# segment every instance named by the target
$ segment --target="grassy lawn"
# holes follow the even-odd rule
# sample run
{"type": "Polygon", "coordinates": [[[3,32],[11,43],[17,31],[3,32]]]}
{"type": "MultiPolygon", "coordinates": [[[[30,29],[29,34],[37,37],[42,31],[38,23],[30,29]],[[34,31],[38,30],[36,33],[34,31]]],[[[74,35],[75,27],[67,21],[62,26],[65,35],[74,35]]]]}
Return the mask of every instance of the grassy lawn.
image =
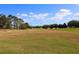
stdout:
{"type": "Polygon", "coordinates": [[[74,53],[72,54],[77,53],[79,53],[79,29],[62,29],[54,30],[46,29],[48,30],[40,29],[29,29],[25,30],[1,30],[0,33],[0,53],[3,54],[29,54],[27,53],[32,54],[37,54],[35,53],[40,54],[54,54],[52,53],[57,54],[55,53],[59,54],[61,53],[63,54],[67,53],[71,54],[74,53]]]}

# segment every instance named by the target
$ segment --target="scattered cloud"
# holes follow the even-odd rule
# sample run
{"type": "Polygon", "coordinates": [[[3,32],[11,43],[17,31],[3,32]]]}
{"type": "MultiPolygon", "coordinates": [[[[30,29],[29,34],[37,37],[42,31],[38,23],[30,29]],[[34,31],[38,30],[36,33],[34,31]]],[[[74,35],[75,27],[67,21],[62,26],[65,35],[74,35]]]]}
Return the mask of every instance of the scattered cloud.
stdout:
{"type": "Polygon", "coordinates": [[[79,17],[79,13],[75,13],[75,16],[78,17],[79,17]]]}
{"type": "Polygon", "coordinates": [[[25,22],[34,23],[35,24],[37,23],[37,24],[45,24],[46,23],[47,24],[47,23],[52,23],[54,22],[57,23],[58,22],[58,23],[67,22],[71,20],[79,20],[79,12],[77,13],[71,11],[71,10],[68,9],[61,9],[57,12],[55,14],[52,13],[50,14],[50,13],[34,13],[34,12],[30,12],[30,13],[17,13],[17,15],[20,18],[24,19],[25,22]],[[37,22],[35,23],[35,22],[37,22]],[[53,16],[54,15],[54,16],[53,16]]]}
{"type": "Polygon", "coordinates": [[[74,13],[73,17],[71,18],[74,20],[79,20],[79,13],[74,13]]]}
{"type": "Polygon", "coordinates": [[[31,12],[28,14],[32,15],[35,13],[31,12]]]}
{"type": "Polygon", "coordinates": [[[31,12],[29,14],[25,13],[17,13],[17,16],[22,18],[25,17],[30,19],[41,20],[49,19],[54,20],[61,20],[65,17],[72,14],[71,10],[65,9],[60,9],[56,14],[55,12],[55,16],[51,16],[51,18],[49,13],[38,13],[38,14],[31,12]]]}
{"type": "Polygon", "coordinates": [[[72,14],[71,10],[65,9],[60,9],[59,12],[56,13],[55,16],[54,16],[49,19],[56,20],[61,20],[65,17],[72,14]]]}
{"type": "Polygon", "coordinates": [[[42,13],[36,14],[32,12],[28,13],[30,14],[23,13],[19,14],[21,13],[17,13],[17,16],[21,18],[24,17],[28,18],[27,17],[29,18],[36,19],[38,20],[39,18],[40,20],[45,18],[48,17],[49,14],[47,13],[42,13]]]}
{"type": "Polygon", "coordinates": [[[65,19],[69,20],[72,19],[70,18],[72,17],[69,17],[65,19]]]}
{"type": "Polygon", "coordinates": [[[29,16],[35,19],[40,19],[40,20],[45,18],[50,14],[46,13],[41,13],[37,14],[34,14],[29,16]]]}
{"type": "Polygon", "coordinates": [[[27,17],[29,15],[27,14],[21,14],[21,16],[23,16],[27,17]]]}
{"type": "Polygon", "coordinates": [[[45,23],[43,22],[47,23],[46,22],[47,17],[48,19],[49,13],[40,13],[36,14],[36,13],[31,12],[29,13],[18,13],[17,14],[16,13],[17,17],[21,18],[26,22],[31,23],[29,24],[33,23],[42,25],[41,24],[41,22],[45,23]],[[37,23],[35,23],[35,22],[36,22],[37,23]]]}
{"type": "Polygon", "coordinates": [[[21,13],[19,13],[15,14],[19,17],[27,17],[29,15],[25,13],[23,13],[19,14],[21,13]]]}

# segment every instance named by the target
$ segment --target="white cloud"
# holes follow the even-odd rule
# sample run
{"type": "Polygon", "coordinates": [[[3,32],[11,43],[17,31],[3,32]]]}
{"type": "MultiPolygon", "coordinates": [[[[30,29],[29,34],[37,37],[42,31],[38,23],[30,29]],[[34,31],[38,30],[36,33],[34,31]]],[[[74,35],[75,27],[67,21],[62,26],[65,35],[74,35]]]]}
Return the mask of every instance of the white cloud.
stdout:
{"type": "Polygon", "coordinates": [[[16,14],[17,16],[21,14],[19,13],[16,14]]]}
{"type": "Polygon", "coordinates": [[[19,13],[15,14],[19,17],[27,17],[29,15],[25,13],[23,13],[19,14],[21,13],[19,13]]]}
{"type": "Polygon", "coordinates": [[[41,19],[48,18],[46,17],[50,14],[46,13],[38,13],[40,14],[36,14],[32,15],[33,18],[37,19],[41,19]]]}
{"type": "Polygon", "coordinates": [[[31,12],[28,14],[32,15],[35,13],[31,12]]]}
{"type": "Polygon", "coordinates": [[[21,18],[20,15],[20,13],[18,13],[15,15],[19,18],[21,18]]]}
{"type": "Polygon", "coordinates": [[[30,14],[22,13],[17,13],[17,16],[21,18],[26,17],[26,18],[37,19],[38,20],[39,19],[43,19],[47,17],[48,17],[49,14],[47,13],[42,13],[36,14],[32,12],[28,13],[30,14]]]}
{"type": "Polygon", "coordinates": [[[70,20],[79,20],[79,12],[78,13],[74,13],[70,16],[72,17],[69,16],[68,18],[65,19],[70,20]]]}
{"type": "Polygon", "coordinates": [[[46,21],[47,17],[48,19],[49,13],[40,13],[36,14],[36,13],[31,12],[29,13],[19,13],[15,14],[17,15],[17,17],[21,18],[26,22],[31,23],[35,21],[36,22],[40,22],[38,23],[45,21],[46,21]]]}
{"type": "MultiPolygon", "coordinates": [[[[17,13],[17,16],[21,18],[26,22],[32,23],[35,22],[39,22],[36,24],[43,22],[41,23],[46,23],[51,22],[49,23],[58,22],[62,22],[60,23],[65,22],[66,22],[73,19],[73,17],[75,18],[79,16],[79,13],[72,13],[71,10],[67,9],[60,9],[58,12],[57,11],[53,17],[53,13],[36,13],[32,12],[26,13],[17,13]],[[74,15],[75,16],[73,16],[73,15],[74,15]],[[72,17],[71,18],[71,16],[72,16],[72,17]]],[[[79,18],[78,17],[78,19],[79,19],[79,18]]]]}
{"type": "Polygon", "coordinates": [[[56,16],[50,16],[50,14],[48,13],[39,13],[37,14],[33,12],[27,13],[29,14],[25,13],[17,13],[18,17],[23,18],[23,17],[28,18],[30,19],[28,20],[32,19],[33,21],[33,19],[38,20],[43,20],[47,19],[56,20],[61,20],[65,18],[63,17],[65,17],[72,14],[71,10],[65,9],[61,9],[54,15],[56,16]]]}
{"type": "Polygon", "coordinates": [[[74,13],[76,14],[74,15],[79,17],[79,13],[74,13]]]}
{"type": "Polygon", "coordinates": [[[74,20],[79,20],[79,13],[75,13],[72,18],[74,20]]]}
{"type": "Polygon", "coordinates": [[[55,16],[50,18],[50,19],[55,20],[61,20],[65,17],[72,14],[71,10],[65,9],[60,9],[59,12],[56,13],[55,16]]]}
{"type": "Polygon", "coordinates": [[[21,14],[21,16],[23,16],[27,17],[29,15],[27,14],[21,14]]]}
{"type": "Polygon", "coordinates": [[[66,16],[72,14],[71,10],[65,9],[60,9],[59,14],[62,16],[66,16]]]}
{"type": "Polygon", "coordinates": [[[71,20],[71,17],[69,17],[65,19],[70,20],[71,20]]]}
{"type": "Polygon", "coordinates": [[[66,9],[60,9],[61,12],[70,12],[70,10],[66,9]]]}

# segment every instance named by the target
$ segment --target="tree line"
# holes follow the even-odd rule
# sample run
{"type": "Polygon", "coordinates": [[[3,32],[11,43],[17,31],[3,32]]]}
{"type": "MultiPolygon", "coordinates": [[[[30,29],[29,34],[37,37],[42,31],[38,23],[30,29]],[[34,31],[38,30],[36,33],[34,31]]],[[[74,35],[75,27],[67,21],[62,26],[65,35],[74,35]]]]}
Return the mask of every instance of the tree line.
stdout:
{"type": "Polygon", "coordinates": [[[0,14],[0,29],[21,29],[34,28],[45,28],[43,29],[51,28],[49,29],[56,28],[54,29],[61,28],[69,28],[67,27],[72,28],[79,28],[79,21],[77,20],[73,20],[69,21],[66,25],[66,23],[62,24],[53,24],[40,26],[30,26],[26,21],[26,24],[23,20],[23,19],[16,17],[18,16],[9,15],[7,16],[3,14],[0,14]]]}
{"type": "Polygon", "coordinates": [[[61,28],[79,28],[79,21],[77,20],[73,20],[69,21],[66,25],[66,23],[62,24],[53,24],[40,26],[35,26],[32,28],[42,28],[46,29],[51,28],[49,29],[56,28],[54,29],[61,28]]]}

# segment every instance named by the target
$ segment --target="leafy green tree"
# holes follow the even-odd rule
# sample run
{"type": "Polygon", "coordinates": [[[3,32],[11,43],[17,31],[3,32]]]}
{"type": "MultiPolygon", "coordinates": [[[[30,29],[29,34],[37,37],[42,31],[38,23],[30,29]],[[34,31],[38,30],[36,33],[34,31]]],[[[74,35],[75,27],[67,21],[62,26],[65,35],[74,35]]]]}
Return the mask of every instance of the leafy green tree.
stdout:
{"type": "Polygon", "coordinates": [[[6,28],[7,20],[6,16],[2,14],[0,14],[0,28],[2,28],[2,29],[6,28]]]}
{"type": "Polygon", "coordinates": [[[28,23],[24,23],[23,19],[17,17],[12,15],[9,15],[7,16],[3,14],[0,14],[0,28],[3,29],[15,29],[28,28],[30,27],[28,23]]]}
{"type": "Polygon", "coordinates": [[[53,24],[48,26],[50,27],[48,28],[52,28],[50,29],[54,28],[53,24]]]}
{"type": "Polygon", "coordinates": [[[43,25],[42,28],[47,29],[49,28],[49,25],[43,25]]]}
{"type": "Polygon", "coordinates": [[[79,27],[79,21],[75,20],[71,20],[73,21],[69,21],[68,24],[69,27],[79,27]]]}
{"type": "Polygon", "coordinates": [[[68,27],[65,22],[63,25],[63,28],[67,28],[68,27]]]}
{"type": "Polygon", "coordinates": [[[27,27],[27,26],[24,22],[22,25],[21,23],[20,29],[26,29],[27,27]]]}

